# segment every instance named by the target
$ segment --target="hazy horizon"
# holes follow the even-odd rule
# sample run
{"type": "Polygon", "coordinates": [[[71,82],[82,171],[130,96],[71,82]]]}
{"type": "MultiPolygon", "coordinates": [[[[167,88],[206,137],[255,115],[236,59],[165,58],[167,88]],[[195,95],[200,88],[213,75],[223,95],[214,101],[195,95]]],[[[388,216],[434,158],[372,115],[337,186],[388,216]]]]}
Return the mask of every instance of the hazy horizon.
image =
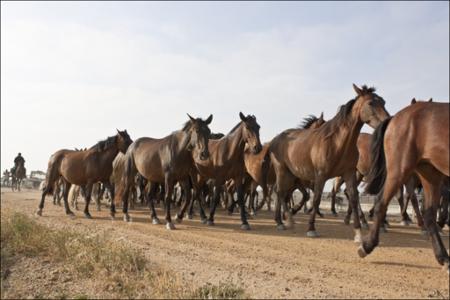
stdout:
{"type": "MultiPolygon", "coordinates": [[[[261,142],[267,141],[283,130],[297,126],[305,116],[323,113],[327,120],[333,117],[339,106],[356,96],[351,84],[375,86],[378,94],[386,100],[386,108],[392,115],[408,104],[413,97],[449,102],[449,2],[173,2],[1,2],[1,172],[12,167],[14,158],[20,151],[26,159],[27,174],[33,170],[46,171],[49,156],[60,148],[89,147],[125,128],[133,140],[143,136],[163,137],[180,128],[187,119],[186,113],[204,118],[213,113],[211,131],[227,133],[239,120],[239,112],[255,115],[261,127],[261,142]]],[[[366,125],[363,131],[372,132],[366,125]]]]}

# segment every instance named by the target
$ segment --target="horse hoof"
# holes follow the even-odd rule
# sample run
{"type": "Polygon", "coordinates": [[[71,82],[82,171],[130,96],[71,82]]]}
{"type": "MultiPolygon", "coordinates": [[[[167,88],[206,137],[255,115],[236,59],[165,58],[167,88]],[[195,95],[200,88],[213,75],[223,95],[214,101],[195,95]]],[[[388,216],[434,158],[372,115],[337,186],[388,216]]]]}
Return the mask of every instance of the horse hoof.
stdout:
{"type": "Polygon", "coordinates": [[[324,218],[324,215],[322,213],[318,213],[318,214],[320,218],[324,218]]]}
{"type": "Polygon", "coordinates": [[[368,230],[369,229],[369,225],[366,223],[362,223],[361,226],[362,229],[368,230]]]}
{"type": "Polygon", "coordinates": [[[319,235],[317,232],[317,231],[313,230],[315,231],[308,231],[307,233],[307,237],[315,238],[320,236],[319,235]]]}
{"type": "Polygon", "coordinates": [[[336,212],[332,212],[331,215],[334,217],[338,217],[338,214],[336,212]]]}
{"type": "Polygon", "coordinates": [[[361,236],[359,235],[355,235],[354,240],[354,242],[360,244],[362,241],[361,236]]]}
{"type": "Polygon", "coordinates": [[[283,224],[278,224],[277,226],[277,230],[280,231],[286,230],[286,226],[283,224]]]}
{"type": "Polygon", "coordinates": [[[388,231],[386,227],[385,226],[381,226],[380,228],[380,232],[385,233],[389,232],[388,231]]]}
{"type": "Polygon", "coordinates": [[[392,227],[389,225],[391,224],[386,221],[385,223],[385,227],[388,228],[392,227]]]}
{"type": "Polygon", "coordinates": [[[207,218],[202,218],[201,221],[202,224],[206,224],[208,222],[207,218]]]}
{"type": "Polygon", "coordinates": [[[92,216],[88,213],[84,213],[85,218],[90,219],[92,219],[92,216]]]}
{"type": "Polygon", "coordinates": [[[402,226],[408,226],[412,223],[410,221],[406,220],[402,220],[401,223],[402,226]]]}
{"type": "Polygon", "coordinates": [[[443,270],[448,272],[446,273],[449,274],[450,274],[450,269],[449,262],[445,262],[443,266],[443,270]]]}
{"type": "Polygon", "coordinates": [[[214,226],[215,225],[214,222],[215,221],[207,220],[206,224],[209,226],[214,226]]]}
{"type": "Polygon", "coordinates": [[[174,230],[175,229],[175,225],[171,222],[168,222],[166,225],[166,229],[169,230],[174,230]]]}
{"type": "Polygon", "coordinates": [[[361,257],[359,258],[364,258],[368,255],[367,254],[362,245],[358,248],[358,252],[357,250],[359,256],[361,257]]]}
{"type": "Polygon", "coordinates": [[[152,218],[152,224],[154,225],[156,225],[160,224],[160,220],[157,218],[152,218]]]}
{"type": "Polygon", "coordinates": [[[36,211],[36,215],[38,216],[42,216],[42,210],[40,209],[36,211]]]}
{"type": "Polygon", "coordinates": [[[350,223],[350,219],[349,218],[345,218],[344,220],[344,224],[347,225],[351,224],[350,223]]]}
{"type": "Polygon", "coordinates": [[[76,215],[75,217],[75,213],[74,215],[72,212],[66,214],[70,217],[68,218],[75,219],[76,215]]]}
{"type": "Polygon", "coordinates": [[[191,214],[189,214],[188,217],[188,219],[192,220],[193,219],[193,215],[191,214]]]}
{"type": "Polygon", "coordinates": [[[241,230],[250,230],[250,225],[248,224],[242,224],[241,226],[241,230]]]}
{"type": "Polygon", "coordinates": [[[123,217],[123,220],[126,222],[130,222],[130,216],[127,214],[126,213],[123,217]]]}
{"type": "Polygon", "coordinates": [[[177,223],[182,223],[182,218],[179,218],[181,217],[177,214],[175,218],[177,223]]]}
{"type": "Polygon", "coordinates": [[[115,219],[115,215],[114,214],[110,214],[110,218],[113,222],[115,219]]]}

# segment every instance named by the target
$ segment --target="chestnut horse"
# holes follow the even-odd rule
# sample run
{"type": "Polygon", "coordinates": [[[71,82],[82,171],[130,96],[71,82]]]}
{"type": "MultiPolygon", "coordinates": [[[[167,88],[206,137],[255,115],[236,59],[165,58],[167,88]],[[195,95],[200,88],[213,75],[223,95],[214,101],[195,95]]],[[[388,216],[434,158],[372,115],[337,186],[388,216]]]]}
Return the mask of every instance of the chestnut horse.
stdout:
{"type": "MultiPolygon", "coordinates": [[[[214,117],[211,115],[205,120],[198,118],[194,118],[188,115],[190,119],[184,124],[183,128],[161,139],[157,139],[146,137],[139,138],[130,146],[125,156],[125,167],[117,194],[117,199],[122,199],[124,218],[125,221],[131,221],[128,212],[128,198],[131,186],[135,184],[135,176],[137,172],[149,182],[150,186],[150,192],[146,197],[153,197],[155,188],[160,184],[164,184],[165,192],[166,228],[170,230],[175,229],[174,225],[171,218],[170,209],[174,187],[178,181],[182,187],[186,200],[180,212],[176,217],[177,221],[181,222],[186,208],[190,201],[191,196],[189,176],[194,170],[194,166],[193,159],[204,161],[209,158],[208,142],[210,133],[209,125],[214,117]]],[[[151,215],[153,223],[159,223],[154,206],[154,198],[148,199],[151,210],[151,215]]]]}
{"type": "Polygon", "coordinates": [[[439,234],[436,222],[436,209],[439,203],[441,192],[441,186],[445,177],[450,175],[449,160],[449,103],[434,103],[418,102],[403,109],[393,117],[386,120],[375,130],[371,147],[372,165],[368,178],[367,191],[372,194],[378,194],[378,199],[375,210],[376,217],[368,235],[363,240],[358,250],[359,257],[364,257],[372,252],[378,244],[380,227],[385,217],[388,204],[403,183],[404,184],[413,173],[417,174],[423,186],[425,196],[423,217],[426,229],[429,231],[435,256],[439,264],[444,265],[449,272],[449,257],[439,234]]]}
{"type": "MultiPolygon", "coordinates": [[[[219,140],[209,140],[210,157],[206,160],[201,160],[194,156],[195,165],[198,172],[198,176],[193,176],[193,182],[197,193],[208,179],[214,179],[214,196],[211,204],[210,215],[207,221],[207,225],[214,225],[214,216],[216,207],[220,199],[221,193],[226,180],[233,179],[237,193],[237,198],[240,209],[241,220],[242,222],[241,229],[246,230],[250,229],[247,219],[244,204],[244,193],[243,182],[246,170],[244,160],[244,152],[246,145],[253,154],[258,154],[262,148],[260,141],[259,133],[260,127],[256,120],[256,116],[244,116],[240,111],[239,116],[241,120],[229,133],[219,140]]],[[[202,219],[206,217],[200,200],[199,202],[200,212],[202,219]]]]}
{"type": "MultiPolygon", "coordinates": [[[[45,197],[49,192],[50,194],[58,179],[62,176],[64,184],[63,189],[65,210],[67,215],[74,216],[68,205],[68,194],[72,183],[84,187],[86,197],[84,213],[86,218],[91,218],[89,211],[89,204],[91,197],[92,187],[94,183],[101,182],[114,194],[110,181],[110,178],[113,167],[112,163],[119,151],[125,153],[128,147],[133,142],[126,131],[121,131],[117,130],[117,134],[99,142],[87,150],[81,151],[77,151],[65,149],[55,152],[50,158],[46,178],[46,182],[37,213],[41,217],[44,205],[45,197]]],[[[113,202],[111,208],[111,217],[114,218],[115,212],[115,207],[113,202]]]]}
{"type": "Polygon", "coordinates": [[[356,183],[356,167],[358,160],[358,152],[356,144],[362,126],[366,123],[371,127],[375,127],[389,116],[384,107],[385,100],[376,94],[374,89],[366,86],[360,88],[353,84],[356,94],[356,98],[341,106],[336,116],[318,128],[305,130],[284,132],[274,138],[269,149],[271,159],[276,175],[277,201],[275,219],[278,229],[285,229],[281,216],[281,204],[283,203],[285,210],[290,191],[299,181],[308,183],[314,187],[313,210],[310,216],[307,237],[317,237],[318,234],[315,229],[315,217],[318,212],[323,189],[326,180],[338,176],[343,176],[345,181],[352,205],[354,218],[355,241],[361,241],[361,228],[357,209],[359,200],[356,183]]]}
{"type": "MultiPolygon", "coordinates": [[[[252,180],[250,186],[250,194],[249,205],[254,214],[256,214],[256,208],[260,209],[266,202],[270,211],[270,203],[268,199],[270,196],[268,190],[268,185],[273,185],[275,182],[275,175],[273,167],[270,164],[270,160],[268,152],[270,142],[264,144],[260,153],[256,154],[251,153],[250,149],[246,148],[244,156],[244,160],[247,173],[251,176],[252,180]],[[263,198],[261,204],[256,207],[255,206],[256,189],[258,185],[262,187],[263,191],[263,198]]],[[[298,128],[290,130],[301,130],[311,128],[317,128],[325,122],[323,118],[323,112],[319,118],[313,115],[306,117],[298,128]]],[[[302,199],[307,199],[305,191],[302,186],[300,188],[304,196],[302,199]]]]}

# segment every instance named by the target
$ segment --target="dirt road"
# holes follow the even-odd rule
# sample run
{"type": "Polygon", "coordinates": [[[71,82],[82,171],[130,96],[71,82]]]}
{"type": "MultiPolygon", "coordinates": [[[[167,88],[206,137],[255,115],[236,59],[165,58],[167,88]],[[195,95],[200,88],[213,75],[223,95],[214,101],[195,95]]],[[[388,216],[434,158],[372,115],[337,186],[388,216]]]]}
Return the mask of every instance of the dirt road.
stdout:
{"type": "MultiPolygon", "coordinates": [[[[151,225],[148,209],[131,210],[132,223],[123,223],[120,212],[114,222],[109,219],[107,208],[98,213],[93,205],[91,209],[92,220],[83,219],[81,211],[75,212],[77,216],[74,220],[65,216],[63,208],[52,204],[48,196],[42,217],[35,217],[39,222],[51,227],[68,228],[83,232],[107,234],[113,238],[142,250],[149,259],[162,265],[201,285],[207,282],[216,283],[229,280],[242,285],[252,298],[325,298],[449,298],[449,277],[436,262],[428,238],[423,236],[415,225],[404,227],[393,221],[388,233],[382,234],[380,246],[368,258],[360,259],[357,254],[357,247],[353,241],[353,229],[343,224],[343,216],[336,218],[327,214],[323,219],[317,218],[317,229],[321,237],[314,239],[306,237],[307,217],[303,214],[294,218],[297,224],[294,229],[281,232],[276,230],[271,213],[263,212],[250,221],[253,230],[246,232],[241,231],[238,213],[230,217],[220,210],[216,217],[216,226],[211,227],[201,224],[197,216],[194,220],[184,220],[182,224],[176,224],[177,230],[167,231],[164,225],[151,225]]],[[[31,216],[37,208],[39,196],[37,191],[13,193],[8,189],[1,189],[1,211],[21,211],[31,216]]],[[[447,227],[444,231],[445,246],[449,247],[447,227]]],[[[163,212],[158,210],[159,217],[163,221],[163,212]]]]}

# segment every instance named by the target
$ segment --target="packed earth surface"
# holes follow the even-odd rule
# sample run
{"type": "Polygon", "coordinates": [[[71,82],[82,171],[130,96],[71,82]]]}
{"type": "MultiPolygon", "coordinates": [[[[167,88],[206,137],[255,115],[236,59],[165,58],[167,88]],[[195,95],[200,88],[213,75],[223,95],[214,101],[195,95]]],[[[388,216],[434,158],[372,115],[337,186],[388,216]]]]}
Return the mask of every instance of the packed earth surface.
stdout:
{"type": "MultiPolygon", "coordinates": [[[[317,238],[306,238],[308,216],[302,213],[294,217],[295,225],[293,229],[277,231],[271,212],[262,211],[250,220],[251,231],[241,231],[239,213],[230,216],[220,208],[217,213],[214,226],[207,226],[201,223],[197,214],[192,221],[185,218],[181,224],[175,223],[176,230],[166,231],[163,212],[159,207],[157,211],[162,224],[158,225],[151,224],[149,209],[145,207],[130,210],[131,223],[123,222],[120,208],[114,221],[109,218],[109,209],[103,205],[99,213],[93,204],[90,209],[93,219],[85,219],[81,211],[74,211],[77,218],[71,219],[65,215],[63,207],[53,205],[51,197],[47,197],[42,217],[34,216],[41,194],[36,190],[25,190],[13,193],[9,188],[1,188],[1,213],[23,212],[38,222],[51,228],[70,229],[83,234],[101,234],[139,250],[151,261],[179,275],[193,284],[200,286],[208,282],[212,284],[230,281],[242,287],[249,298],[449,298],[449,276],[436,261],[428,237],[422,235],[420,230],[414,223],[408,227],[400,225],[398,216],[389,215],[391,226],[386,233],[381,234],[379,247],[370,255],[362,260],[357,253],[357,246],[353,241],[353,228],[343,224],[344,213],[335,218],[324,208],[325,217],[316,219],[316,228],[321,237],[317,238]]],[[[19,264],[12,268],[8,277],[10,287],[5,297],[34,297],[35,285],[51,280],[51,276],[42,276],[43,269],[51,275],[52,270],[45,266],[46,261],[35,260],[19,264]]],[[[63,286],[69,290],[72,283],[62,281],[46,283],[49,289],[63,286]]],[[[449,231],[447,226],[443,231],[444,246],[449,249],[449,231]]]]}

